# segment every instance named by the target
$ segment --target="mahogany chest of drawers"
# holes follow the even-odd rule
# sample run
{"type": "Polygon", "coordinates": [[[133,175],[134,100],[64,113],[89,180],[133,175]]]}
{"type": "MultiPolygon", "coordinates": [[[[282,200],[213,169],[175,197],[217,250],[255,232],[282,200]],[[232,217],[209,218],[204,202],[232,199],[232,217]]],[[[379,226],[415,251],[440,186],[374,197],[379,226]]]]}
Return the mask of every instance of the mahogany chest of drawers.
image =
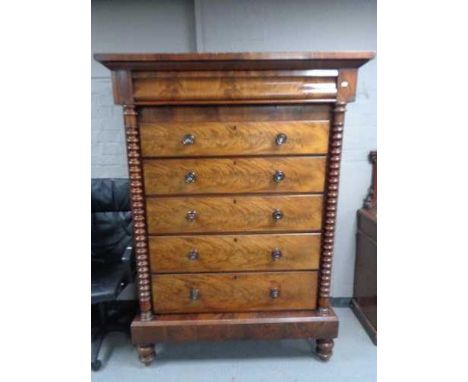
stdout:
{"type": "Polygon", "coordinates": [[[141,361],[148,365],[154,358],[154,344],[158,342],[247,339],[312,338],[316,340],[317,354],[321,360],[329,360],[338,330],[338,320],[330,305],[330,285],[345,105],[355,99],[357,69],[374,56],[369,52],[342,53],[146,54],[99,54],[94,57],[112,71],[114,101],[123,106],[131,191],[140,313],[132,324],[132,341],[137,347],[141,361]]]}

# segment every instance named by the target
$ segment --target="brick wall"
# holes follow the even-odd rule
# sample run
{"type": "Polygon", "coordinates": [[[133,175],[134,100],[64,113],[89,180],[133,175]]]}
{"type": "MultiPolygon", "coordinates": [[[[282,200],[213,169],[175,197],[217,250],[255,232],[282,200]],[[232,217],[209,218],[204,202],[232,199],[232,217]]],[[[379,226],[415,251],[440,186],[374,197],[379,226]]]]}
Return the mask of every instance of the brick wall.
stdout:
{"type": "Polygon", "coordinates": [[[91,116],[92,114],[92,143],[91,147],[92,157],[92,178],[112,177],[123,178],[128,177],[126,153],[125,148],[125,139],[123,126],[122,107],[113,104],[110,78],[96,78],[92,80],[91,116]]]}

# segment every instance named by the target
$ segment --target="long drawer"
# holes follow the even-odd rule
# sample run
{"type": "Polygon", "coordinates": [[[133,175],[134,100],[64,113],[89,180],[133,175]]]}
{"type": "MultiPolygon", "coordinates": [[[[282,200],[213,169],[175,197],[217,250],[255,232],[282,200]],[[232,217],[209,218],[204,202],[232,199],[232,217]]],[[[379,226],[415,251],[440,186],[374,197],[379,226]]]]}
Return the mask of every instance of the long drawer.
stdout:
{"type": "Polygon", "coordinates": [[[307,272],[279,272],[245,273],[199,274],[154,275],[152,279],[153,305],[156,313],[224,312],[249,311],[264,311],[304,309],[315,309],[317,293],[317,271],[307,272]]]}
{"type": "Polygon", "coordinates": [[[148,233],[153,234],[182,233],[249,232],[276,231],[317,231],[321,228],[323,195],[295,195],[293,196],[246,196],[224,197],[170,197],[146,198],[148,233]]]}
{"type": "Polygon", "coordinates": [[[259,100],[271,101],[281,99],[325,99],[332,100],[336,98],[337,90],[335,73],[325,76],[295,75],[277,76],[275,72],[261,71],[218,71],[194,70],[189,72],[179,71],[162,71],[155,72],[140,72],[136,71],[133,75],[133,96],[137,102],[146,101],[160,101],[196,103],[206,101],[213,101],[224,102],[228,100],[246,101],[259,100]]]}
{"type": "Polygon", "coordinates": [[[283,234],[257,235],[217,235],[183,236],[156,236],[149,237],[149,246],[151,271],[157,273],[217,272],[222,271],[257,271],[280,270],[311,270],[318,269],[320,249],[320,234],[283,234]]]}
{"type": "Polygon", "coordinates": [[[167,194],[226,193],[295,192],[323,192],[325,180],[326,157],[271,157],[269,158],[200,159],[177,159],[145,160],[143,164],[145,184],[146,195],[167,194]]]}
{"type": "Polygon", "coordinates": [[[166,122],[140,123],[142,157],[224,156],[235,155],[269,155],[304,154],[326,154],[328,149],[329,121],[269,121],[243,122],[166,122]]]}

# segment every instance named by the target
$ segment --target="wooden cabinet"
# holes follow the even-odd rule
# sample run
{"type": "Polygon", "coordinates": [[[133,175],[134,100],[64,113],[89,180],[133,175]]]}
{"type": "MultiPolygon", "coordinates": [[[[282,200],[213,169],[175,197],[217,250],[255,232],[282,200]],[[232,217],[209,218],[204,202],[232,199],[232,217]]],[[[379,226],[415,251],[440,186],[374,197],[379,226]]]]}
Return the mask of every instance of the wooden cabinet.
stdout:
{"type": "Polygon", "coordinates": [[[341,53],[147,54],[99,54],[94,57],[111,70],[115,103],[122,105],[126,135],[138,278],[138,294],[140,313],[132,324],[132,341],[137,347],[141,361],[147,364],[154,359],[154,343],[161,341],[303,338],[316,338],[318,358],[326,361],[331,357],[334,339],[338,333],[338,320],[330,305],[331,274],[345,105],[355,98],[357,69],[374,56],[369,52],[341,53]]]}
{"type": "Polygon", "coordinates": [[[354,282],[354,291],[351,306],[354,312],[375,345],[377,345],[377,151],[372,151],[369,155],[370,162],[372,163],[372,182],[367,196],[364,202],[364,207],[357,212],[358,228],[356,238],[356,256],[354,282]]]}

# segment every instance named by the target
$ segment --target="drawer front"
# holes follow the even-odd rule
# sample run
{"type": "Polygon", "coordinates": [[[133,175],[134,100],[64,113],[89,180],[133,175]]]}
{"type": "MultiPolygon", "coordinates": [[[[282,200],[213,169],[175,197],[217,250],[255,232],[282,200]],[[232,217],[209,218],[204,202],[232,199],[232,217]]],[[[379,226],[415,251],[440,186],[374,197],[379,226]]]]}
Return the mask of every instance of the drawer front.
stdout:
{"type": "Polygon", "coordinates": [[[268,101],[290,99],[327,99],[333,102],[337,93],[335,76],[326,77],[300,76],[294,75],[278,76],[276,71],[270,74],[265,71],[248,71],[220,72],[193,71],[188,73],[180,72],[163,72],[139,73],[134,74],[133,79],[134,97],[137,102],[154,101],[190,102],[197,101],[218,101],[235,100],[242,101],[264,100],[268,101]]]}
{"type": "Polygon", "coordinates": [[[266,121],[262,122],[170,122],[140,123],[142,157],[199,156],[259,155],[315,154],[326,154],[328,149],[329,121],[266,121]],[[282,143],[281,138],[287,138],[282,143]]]}
{"type": "Polygon", "coordinates": [[[319,268],[320,234],[278,234],[276,235],[259,235],[171,236],[149,237],[149,244],[151,271],[155,273],[173,273],[235,271],[302,270],[313,270],[319,268]]]}
{"type": "Polygon", "coordinates": [[[247,196],[225,197],[177,197],[147,198],[147,215],[148,233],[153,234],[180,233],[250,232],[275,231],[314,231],[319,230],[321,226],[323,197],[319,195],[299,195],[295,196],[247,196]]]}
{"type": "Polygon", "coordinates": [[[246,273],[200,274],[154,275],[152,280],[153,298],[153,305],[156,313],[220,312],[293,310],[315,309],[317,296],[317,271],[307,272],[280,272],[246,273]]]}
{"type": "Polygon", "coordinates": [[[149,195],[165,194],[229,193],[294,192],[323,192],[325,181],[326,157],[289,157],[273,158],[243,158],[221,159],[176,159],[144,160],[145,193],[149,195]]]}

